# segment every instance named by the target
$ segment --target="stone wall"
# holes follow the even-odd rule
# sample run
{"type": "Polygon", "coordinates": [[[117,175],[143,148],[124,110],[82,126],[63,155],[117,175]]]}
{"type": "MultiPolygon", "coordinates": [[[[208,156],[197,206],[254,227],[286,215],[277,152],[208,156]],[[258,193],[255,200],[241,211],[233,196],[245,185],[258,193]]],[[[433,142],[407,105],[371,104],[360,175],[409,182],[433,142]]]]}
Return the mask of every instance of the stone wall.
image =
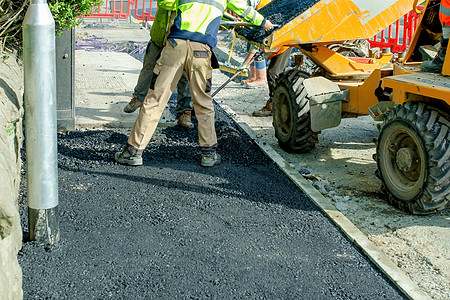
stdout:
{"type": "Polygon", "coordinates": [[[17,202],[19,190],[21,161],[19,152],[22,144],[22,113],[23,75],[21,67],[19,66],[14,57],[3,57],[0,52],[0,190],[0,299],[22,299],[23,295],[22,288],[22,272],[17,260],[17,255],[22,246],[22,232],[20,224],[20,219],[17,202]]]}

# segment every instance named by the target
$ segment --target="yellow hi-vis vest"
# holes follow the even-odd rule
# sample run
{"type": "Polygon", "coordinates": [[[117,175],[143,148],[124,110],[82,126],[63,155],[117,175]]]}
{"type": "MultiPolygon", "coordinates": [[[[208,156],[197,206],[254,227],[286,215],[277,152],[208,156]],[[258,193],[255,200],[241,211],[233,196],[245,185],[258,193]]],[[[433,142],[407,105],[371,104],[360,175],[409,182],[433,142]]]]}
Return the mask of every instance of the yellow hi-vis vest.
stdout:
{"type": "Polygon", "coordinates": [[[176,0],[157,0],[157,4],[158,6],[150,33],[152,42],[161,49],[164,45],[165,38],[168,32],[168,28],[170,17],[170,13],[176,11],[176,0]]]}
{"type": "Polygon", "coordinates": [[[217,44],[217,36],[221,19],[224,11],[230,9],[243,20],[248,22],[254,25],[263,27],[266,21],[264,17],[253,8],[247,5],[245,0],[179,0],[177,11],[177,16],[170,30],[169,38],[177,38],[199,42],[210,45],[212,50],[217,44]]]}

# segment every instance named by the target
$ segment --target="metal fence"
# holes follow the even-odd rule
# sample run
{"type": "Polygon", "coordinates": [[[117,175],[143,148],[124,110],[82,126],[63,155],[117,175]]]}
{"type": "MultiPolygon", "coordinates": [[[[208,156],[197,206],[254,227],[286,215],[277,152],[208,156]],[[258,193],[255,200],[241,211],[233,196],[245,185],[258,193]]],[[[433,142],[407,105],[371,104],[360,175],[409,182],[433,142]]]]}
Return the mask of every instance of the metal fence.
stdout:
{"type": "Polygon", "coordinates": [[[91,11],[93,12],[88,16],[82,16],[85,18],[91,18],[114,19],[126,19],[132,16],[138,20],[143,20],[152,21],[154,18],[156,12],[157,6],[156,0],[105,0],[103,4],[92,8],[91,11]]]}
{"type": "MultiPolygon", "coordinates": [[[[372,49],[376,47],[384,49],[389,48],[392,53],[398,53],[405,52],[409,45],[412,39],[421,15],[413,11],[411,11],[402,18],[398,20],[387,28],[383,30],[378,34],[372,38],[368,40],[372,49]]],[[[419,10],[423,10],[424,7],[418,7],[419,10]]]]}

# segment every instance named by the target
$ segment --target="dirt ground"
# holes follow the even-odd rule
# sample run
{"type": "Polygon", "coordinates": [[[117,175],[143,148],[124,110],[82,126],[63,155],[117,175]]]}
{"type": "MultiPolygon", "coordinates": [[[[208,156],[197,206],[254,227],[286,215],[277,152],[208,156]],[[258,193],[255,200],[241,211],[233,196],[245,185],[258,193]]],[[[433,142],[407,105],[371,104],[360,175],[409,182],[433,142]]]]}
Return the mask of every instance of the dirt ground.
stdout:
{"type": "MultiPolygon", "coordinates": [[[[433,299],[450,299],[450,205],[437,214],[425,216],[415,216],[407,214],[387,204],[386,200],[387,196],[381,191],[381,181],[375,176],[376,164],[372,157],[375,152],[374,138],[378,135],[377,123],[368,116],[343,120],[338,127],[325,130],[319,135],[319,142],[309,154],[289,154],[280,149],[274,134],[271,117],[256,118],[251,116],[252,111],[263,107],[268,96],[268,89],[251,90],[246,89],[237,82],[233,82],[217,94],[216,100],[230,107],[258,133],[258,138],[265,140],[269,144],[297,170],[302,174],[352,222],[416,283],[425,292],[433,299]]],[[[232,56],[238,61],[242,61],[245,47],[236,45],[232,56]]],[[[224,34],[221,39],[221,45],[225,52],[231,40],[224,34]]],[[[218,80],[226,80],[221,74],[217,74],[215,83],[219,85],[218,80]]]]}

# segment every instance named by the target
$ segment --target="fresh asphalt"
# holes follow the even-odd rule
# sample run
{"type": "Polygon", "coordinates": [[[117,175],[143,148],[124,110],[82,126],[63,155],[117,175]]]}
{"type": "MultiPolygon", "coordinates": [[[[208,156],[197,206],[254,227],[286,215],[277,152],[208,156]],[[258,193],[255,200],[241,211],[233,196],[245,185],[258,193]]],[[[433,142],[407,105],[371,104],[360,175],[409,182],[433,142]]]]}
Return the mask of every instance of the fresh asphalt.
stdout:
{"type": "MultiPolygon", "coordinates": [[[[80,131],[58,135],[59,199],[61,241],[53,246],[41,246],[27,240],[26,207],[26,185],[22,187],[20,205],[25,239],[18,258],[23,271],[24,299],[405,299],[405,297],[271,161],[259,149],[248,137],[237,129],[231,119],[217,106],[216,124],[223,163],[211,168],[199,167],[197,128],[185,131],[177,126],[160,128],[144,154],[144,165],[137,167],[118,165],[113,160],[114,153],[122,149],[130,131],[125,129],[80,131]]],[[[171,99],[170,109],[174,111],[174,103],[171,99]]]]}

